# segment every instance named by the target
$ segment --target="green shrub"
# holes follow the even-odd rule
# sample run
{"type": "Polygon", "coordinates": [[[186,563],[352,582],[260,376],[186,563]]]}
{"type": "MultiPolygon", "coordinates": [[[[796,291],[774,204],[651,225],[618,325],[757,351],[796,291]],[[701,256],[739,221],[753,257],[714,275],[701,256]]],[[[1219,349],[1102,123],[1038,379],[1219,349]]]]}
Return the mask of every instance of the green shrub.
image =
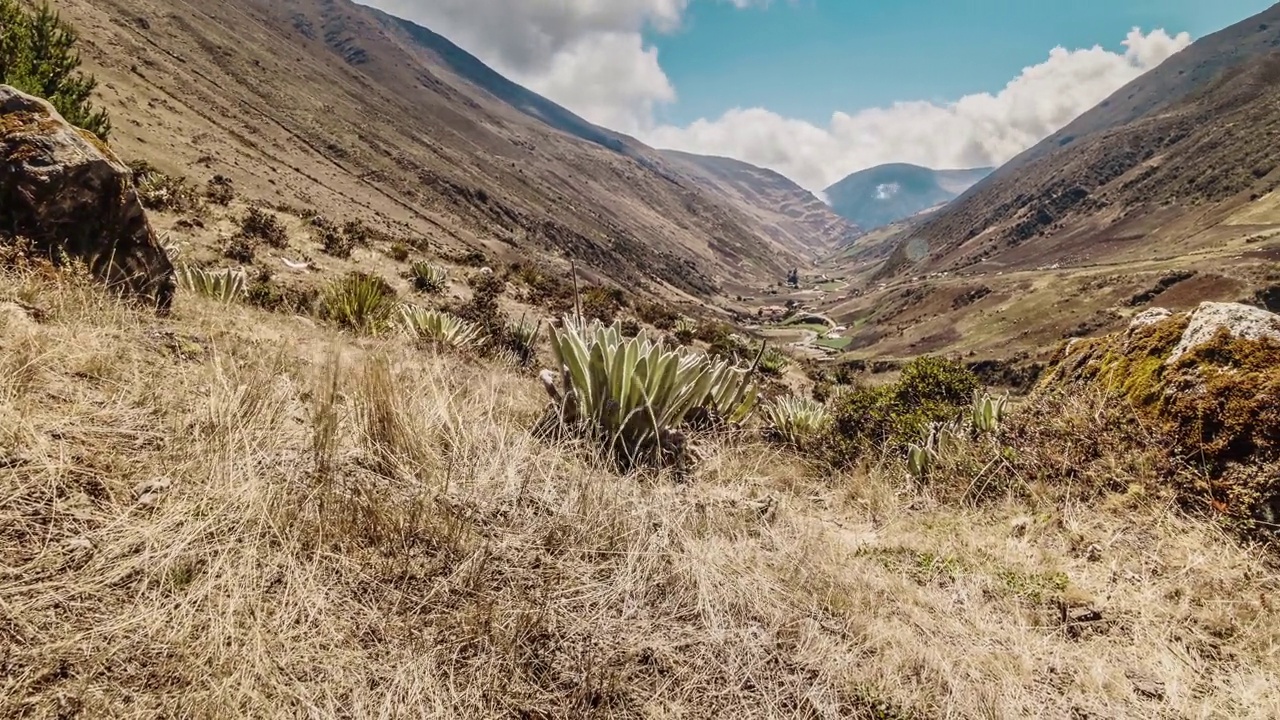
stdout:
{"type": "Polygon", "coordinates": [[[912,361],[903,368],[897,385],[905,403],[916,405],[922,405],[930,403],[940,403],[958,407],[969,404],[981,384],[979,378],[970,370],[959,363],[948,359],[934,356],[923,356],[912,361]]]}
{"type": "Polygon", "coordinates": [[[231,180],[223,175],[219,174],[213,177],[206,183],[205,196],[208,201],[218,205],[225,206],[229,205],[235,198],[235,191],[231,180]]]}
{"type": "Polygon", "coordinates": [[[506,330],[508,320],[506,314],[499,305],[498,299],[506,289],[506,283],[502,278],[492,272],[479,272],[467,277],[467,283],[474,291],[470,299],[455,309],[455,314],[461,318],[480,326],[488,337],[496,340],[502,338],[506,330]]]}
{"type": "Polygon", "coordinates": [[[624,318],[620,320],[620,330],[624,337],[631,338],[638,336],[643,331],[640,324],[635,318],[624,318]]]}
{"type": "Polygon", "coordinates": [[[394,242],[389,247],[387,253],[389,257],[398,262],[404,262],[409,259],[410,251],[408,246],[401,242],[394,242]]]}
{"type": "Polygon", "coordinates": [[[672,330],[680,318],[680,314],[666,304],[655,302],[640,302],[635,305],[636,316],[642,321],[651,325],[660,330],[672,330]]]}
{"type": "Polygon", "coordinates": [[[251,206],[240,222],[242,234],[246,237],[260,240],[273,248],[284,248],[288,246],[288,234],[284,225],[274,213],[256,206],[251,206]]]}
{"type": "Polygon", "coordinates": [[[545,270],[526,262],[516,262],[509,266],[507,274],[509,282],[523,286],[521,300],[527,304],[544,306],[552,311],[561,314],[569,312],[574,309],[574,293],[572,284],[564,279],[564,275],[545,270]]]}
{"type": "Polygon", "coordinates": [[[353,246],[367,246],[373,233],[369,227],[362,221],[357,218],[346,221],[343,227],[343,234],[347,242],[353,246]]]}
{"type": "Polygon", "coordinates": [[[238,234],[227,239],[224,244],[222,251],[223,256],[227,258],[243,264],[247,264],[252,263],[255,257],[256,249],[252,240],[242,235],[238,234]]]}
{"type": "Polygon", "coordinates": [[[111,124],[105,110],[93,106],[89,100],[97,85],[96,77],[79,72],[80,58],[76,45],[78,40],[77,31],[46,2],[30,10],[16,0],[0,0],[0,82],[49,101],[68,122],[92,133],[104,142],[109,139],[111,124]]]}
{"type": "Polygon", "coordinates": [[[354,271],[338,279],[332,281],[323,294],[321,302],[321,313],[325,319],[358,332],[376,334],[386,327],[397,304],[395,291],[384,279],[376,275],[354,271]]]}
{"type": "Polygon", "coordinates": [[[338,259],[349,259],[354,249],[354,244],[343,231],[325,217],[317,215],[312,219],[312,224],[316,229],[316,237],[320,244],[323,252],[338,259]]]}
{"type": "Polygon", "coordinates": [[[185,177],[170,176],[152,168],[148,165],[143,165],[140,170],[134,172],[134,184],[140,202],[148,209],[155,210],[183,212],[199,210],[202,206],[202,200],[195,188],[188,185],[185,177]]]}
{"type": "Polygon", "coordinates": [[[905,366],[897,383],[872,387],[854,386],[838,394],[832,402],[832,421],[827,440],[832,459],[838,462],[847,462],[878,446],[903,448],[926,437],[932,424],[952,421],[972,410],[973,397],[980,384],[976,376],[957,362],[925,355],[905,366]]]}
{"type": "Polygon", "coordinates": [[[616,318],[619,311],[625,307],[625,296],[619,288],[592,286],[582,290],[580,300],[582,316],[586,320],[598,320],[606,324],[611,324],[616,318]]]}
{"type": "Polygon", "coordinates": [[[666,349],[642,335],[629,340],[622,336],[619,322],[607,327],[595,321],[584,328],[567,316],[561,328],[550,327],[551,344],[558,368],[543,380],[554,402],[558,426],[589,439],[624,468],[681,462],[684,436],[679,431],[694,410],[723,416],[729,422],[741,422],[754,407],[757,389],[747,372],[700,354],[666,349]],[[554,378],[559,377],[563,387],[556,388],[554,378]]]}
{"type": "Polygon", "coordinates": [[[727,323],[716,321],[705,320],[696,324],[695,333],[695,338],[712,346],[735,343],[732,337],[735,333],[735,328],[727,323]]]}

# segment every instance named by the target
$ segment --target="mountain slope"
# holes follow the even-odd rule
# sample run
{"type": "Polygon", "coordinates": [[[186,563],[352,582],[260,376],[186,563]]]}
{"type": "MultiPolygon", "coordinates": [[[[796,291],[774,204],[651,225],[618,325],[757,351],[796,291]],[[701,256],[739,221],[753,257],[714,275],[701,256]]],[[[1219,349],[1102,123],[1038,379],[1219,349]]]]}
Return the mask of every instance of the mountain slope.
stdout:
{"type": "MultiPolygon", "coordinates": [[[[1280,10],[1280,5],[1202,39],[1113,94],[1103,103],[1001,168],[908,235],[882,274],[958,268],[985,262],[1001,267],[1021,267],[1036,264],[1098,262],[1117,253],[1192,251],[1197,243],[1214,242],[1214,230],[1247,204],[1272,202],[1267,198],[1280,182],[1280,112],[1276,92],[1280,78],[1280,10]]],[[[1261,212],[1252,217],[1263,224],[1280,219],[1261,212]]]]}
{"type": "Polygon", "coordinates": [[[662,156],[678,169],[689,175],[703,188],[716,195],[734,199],[743,211],[757,219],[776,242],[784,246],[800,247],[811,253],[823,253],[848,244],[861,234],[859,227],[835,213],[818,198],[779,173],[730,158],[705,156],[663,149],[662,156]]]}
{"type": "Polygon", "coordinates": [[[904,163],[882,165],[856,172],[829,187],[825,191],[833,211],[866,229],[874,229],[893,223],[952,200],[991,172],[991,168],[959,170],[936,170],[904,163]]]}
{"type": "Polygon", "coordinates": [[[731,201],[714,197],[668,167],[657,152],[632,139],[597,127],[507,80],[437,34],[345,0],[173,0],[65,0],[58,7],[82,32],[86,65],[101,77],[104,104],[122,120],[113,140],[124,157],[146,159],[165,169],[186,173],[193,167],[227,175],[252,196],[343,217],[362,217],[397,235],[444,249],[480,248],[501,261],[533,257],[563,265],[574,258],[584,273],[659,293],[707,296],[726,278],[774,277],[797,262],[799,247],[783,246],[731,201]]]}

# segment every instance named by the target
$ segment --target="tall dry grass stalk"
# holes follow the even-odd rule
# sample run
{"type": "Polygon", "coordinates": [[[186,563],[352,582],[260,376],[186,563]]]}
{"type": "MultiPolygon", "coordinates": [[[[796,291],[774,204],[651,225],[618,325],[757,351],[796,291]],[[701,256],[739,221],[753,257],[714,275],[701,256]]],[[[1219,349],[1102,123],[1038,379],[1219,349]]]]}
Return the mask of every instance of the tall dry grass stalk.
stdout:
{"type": "Polygon", "coordinates": [[[134,314],[75,279],[26,273],[4,277],[0,298],[0,717],[334,717],[439,718],[1275,717],[1280,714],[1280,635],[1274,567],[1264,554],[1133,492],[1059,493],[1025,466],[1004,484],[1042,488],[958,504],[912,487],[894,462],[840,477],[818,472],[800,458],[739,436],[712,445],[692,482],[606,473],[579,448],[544,444],[530,433],[544,401],[535,382],[502,369],[413,352],[394,341],[344,338],[302,322],[182,296],[169,320],[134,314]]]}

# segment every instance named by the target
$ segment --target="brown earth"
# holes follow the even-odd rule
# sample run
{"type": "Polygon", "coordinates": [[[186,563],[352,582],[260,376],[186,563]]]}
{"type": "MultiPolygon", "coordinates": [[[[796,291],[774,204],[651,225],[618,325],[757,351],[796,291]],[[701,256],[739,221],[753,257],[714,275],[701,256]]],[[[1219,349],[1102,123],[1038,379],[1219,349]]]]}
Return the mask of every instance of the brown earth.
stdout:
{"type": "Polygon", "coordinates": [[[854,223],[834,213],[828,205],[781,174],[730,158],[705,156],[663,149],[662,155],[679,170],[686,173],[711,193],[734,201],[747,213],[757,218],[763,227],[780,245],[803,248],[813,254],[823,254],[835,248],[846,246],[862,235],[862,230],[854,223]]]}
{"type": "Polygon", "coordinates": [[[347,0],[211,0],[204,2],[141,0],[65,0],[58,8],[81,32],[85,67],[101,79],[101,100],[115,119],[113,146],[126,160],[147,160],[164,171],[204,180],[217,173],[230,177],[245,195],[313,214],[360,218],[386,233],[445,253],[477,248],[499,261],[533,257],[565,270],[571,258],[590,276],[670,297],[706,297],[727,279],[775,277],[801,262],[793,235],[770,233],[736,201],[715,199],[644,144],[597,127],[504,79],[443,38],[347,0]]]}

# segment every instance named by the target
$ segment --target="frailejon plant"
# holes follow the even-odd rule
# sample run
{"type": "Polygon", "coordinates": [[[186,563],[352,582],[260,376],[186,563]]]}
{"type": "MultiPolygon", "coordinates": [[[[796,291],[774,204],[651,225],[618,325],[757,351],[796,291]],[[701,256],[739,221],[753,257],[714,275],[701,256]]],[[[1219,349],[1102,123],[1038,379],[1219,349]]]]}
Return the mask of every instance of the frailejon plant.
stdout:
{"type": "Polygon", "coordinates": [[[764,407],[763,412],[766,422],[766,433],[774,438],[791,445],[802,446],[821,435],[829,425],[831,417],[824,405],[810,398],[799,396],[786,396],[775,400],[764,407]]]}
{"type": "Polygon", "coordinates": [[[921,443],[907,443],[907,471],[917,480],[925,480],[940,460],[954,456],[958,449],[960,438],[963,432],[959,422],[931,423],[926,436],[921,443]]]}
{"type": "Polygon", "coordinates": [[[460,350],[471,350],[479,347],[485,340],[482,330],[478,327],[446,312],[424,309],[403,303],[399,308],[398,317],[401,327],[416,341],[440,347],[445,347],[460,350]]]}
{"type": "Polygon", "coordinates": [[[688,318],[681,317],[675,323],[673,327],[673,334],[682,345],[689,345],[694,339],[697,328],[696,323],[688,318]]]}
{"type": "Polygon", "coordinates": [[[698,354],[669,349],[643,335],[628,339],[622,334],[620,321],[607,326],[596,321],[584,326],[565,316],[562,328],[550,327],[549,334],[558,371],[543,371],[543,381],[556,406],[559,425],[593,441],[608,455],[626,467],[680,463],[685,441],[680,429],[694,409],[719,415],[731,422],[742,422],[754,407],[757,389],[746,371],[698,354]],[[554,385],[558,375],[564,390],[554,385]]]}
{"type": "Polygon", "coordinates": [[[988,434],[997,432],[1002,423],[1007,411],[1008,399],[1008,394],[998,398],[994,398],[988,393],[975,391],[973,403],[970,414],[972,425],[978,432],[988,434]]]}
{"type": "Polygon", "coordinates": [[[183,290],[194,292],[222,303],[236,302],[246,295],[247,279],[244,271],[232,270],[211,271],[187,265],[183,265],[176,270],[177,284],[183,290]]]}
{"type": "Polygon", "coordinates": [[[790,364],[790,358],[783,352],[774,348],[770,348],[765,350],[761,356],[759,363],[759,371],[765,375],[774,376],[780,376],[790,364]]]}
{"type": "Polygon", "coordinates": [[[410,268],[409,273],[411,283],[416,290],[429,294],[438,294],[445,289],[447,282],[447,271],[423,261],[413,262],[410,268]]]}

